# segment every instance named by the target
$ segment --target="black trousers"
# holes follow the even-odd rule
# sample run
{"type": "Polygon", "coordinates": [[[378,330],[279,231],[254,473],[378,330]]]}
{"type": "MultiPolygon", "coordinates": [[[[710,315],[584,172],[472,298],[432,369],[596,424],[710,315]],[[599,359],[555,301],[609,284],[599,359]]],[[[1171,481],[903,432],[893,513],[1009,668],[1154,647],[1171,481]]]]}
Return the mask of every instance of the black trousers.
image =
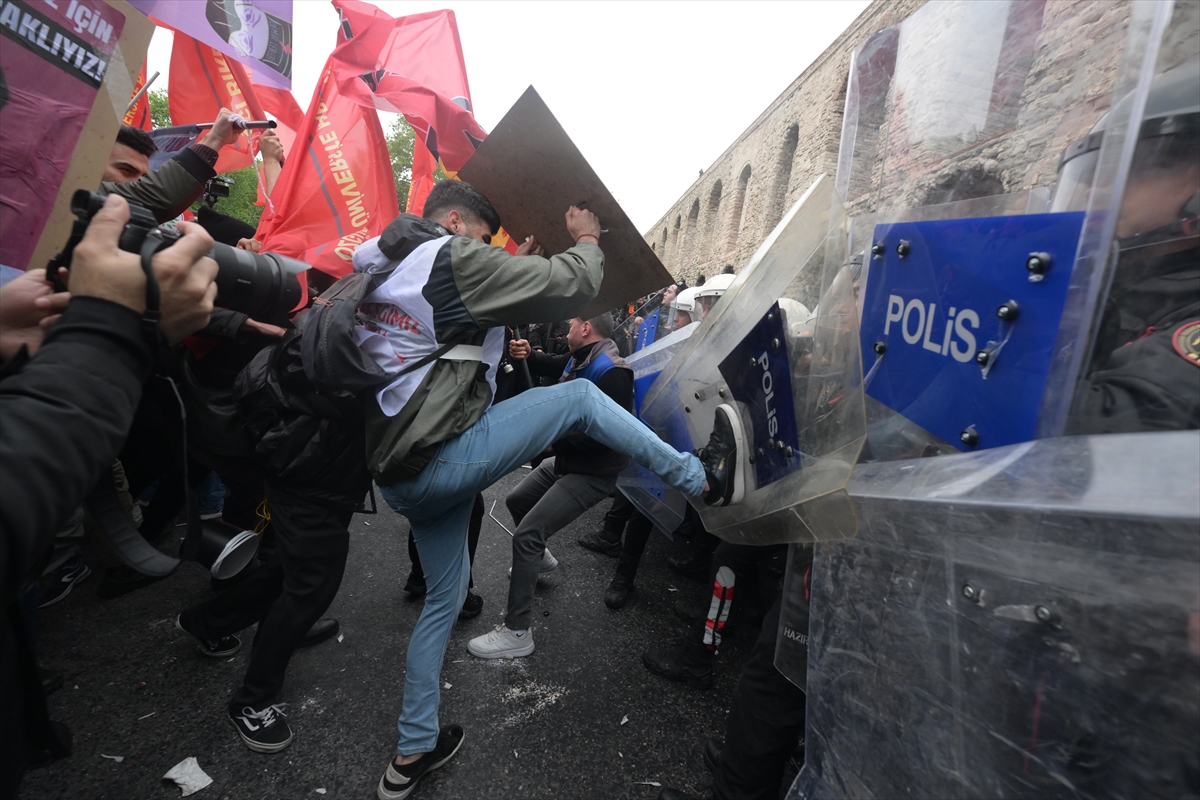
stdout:
{"type": "Polygon", "coordinates": [[[340,587],[348,555],[350,511],[330,509],[282,491],[267,482],[267,501],[278,544],[274,558],[245,577],[242,581],[206,603],[183,612],[186,625],[203,638],[214,640],[260,623],[244,681],[229,703],[231,710],[239,711],[245,706],[259,708],[275,700],[281,690],[290,657],[309,629],[328,610],[340,587]]]}
{"type": "Polygon", "coordinates": [[[605,517],[604,528],[608,533],[620,536],[625,529],[626,525],[635,514],[635,507],[622,492],[618,491],[605,517]]]}
{"type": "Polygon", "coordinates": [[[714,781],[714,795],[717,800],[775,800],[778,796],[784,769],[804,730],[805,710],[805,693],[775,669],[774,658],[780,613],[780,599],[776,601],[764,620],[762,629],[736,687],[727,724],[725,743],[714,781]]]}
{"type": "MultiPolygon", "coordinates": [[[[482,493],[476,495],[468,527],[468,547],[469,557],[472,568],[481,531],[482,519],[484,515],[485,507],[482,493]]],[[[419,555],[411,529],[408,536],[408,551],[411,563],[410,578],[414,578],[423,583],[425,578],[419,555]]],[[[473,574],[469,580],[469,588],[473,588],[473,574]]]]}

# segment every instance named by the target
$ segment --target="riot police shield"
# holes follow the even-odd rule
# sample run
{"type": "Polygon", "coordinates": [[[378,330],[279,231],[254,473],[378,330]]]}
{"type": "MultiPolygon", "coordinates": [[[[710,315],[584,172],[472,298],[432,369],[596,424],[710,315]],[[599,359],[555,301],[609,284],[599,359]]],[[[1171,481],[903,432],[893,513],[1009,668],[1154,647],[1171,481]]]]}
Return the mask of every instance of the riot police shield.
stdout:
{"type": "Polygon", "coordinates": [[[836,184],[848,212],[848,260],[863,263],[859,301],[868,440],[846,490],[862,531],[854,541],[816,544],[811,574],[788,567],[774,663],[793,681],[808,688],[807,762],[788,798],[877,796],[1073,796],[1195,793],[1200,749],[1200,589],[1197,585],[1200,469],[1196,417],[1200,402],[1200,281],[1195,235],[1200,229],[1200,158],[1195,155],[1200,4],[1076,4],[946,2],[925,5],[899,25],[867,38],[852,60],[836,184]],[[1157,225],[1124,226],[1137,209],[1158,209],[1157,225]],[[1063,433],[1177,432],[1062,438],[1063,433]],[[1134,348],[1157,348],[1130,370],[1134,348]]]}
{"type": "MultiPolygon", "coordinates": [[[[683,520],[687,504],[686,498],[678,491],[665,485],[660,477],[636,463],[632,463],[618,478],[617,487],[639,511],[670,537],[683,520]]],[[[639,416],[647,392],[683,344],[698,328],[693,324],[679,328],[666,337],[639,350],[626,359],[634,372],[634,389],[635,411],[639,416]]]]}
{"type": "Polygon", "coordinates": [[[865,437],[853,265],[846,261],[844,215],[829,178],[819,178],[787,214],[649,389],[640,411],[644,422],[680,450],[692,450],[709,439],[718,405],[734,408],[747,435],[736,467],[745,477],[745,498],[740,502],[720,509],[694,502],[706,529],[727,541],[759,545],[843,538],[854,535],[853,513],[842,492],[865,437]]]}

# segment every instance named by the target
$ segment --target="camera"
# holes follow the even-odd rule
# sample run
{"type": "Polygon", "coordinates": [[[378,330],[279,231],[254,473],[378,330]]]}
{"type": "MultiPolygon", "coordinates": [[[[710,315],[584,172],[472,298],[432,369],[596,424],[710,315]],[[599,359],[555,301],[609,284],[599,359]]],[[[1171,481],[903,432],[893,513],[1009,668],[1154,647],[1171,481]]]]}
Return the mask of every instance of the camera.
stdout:
{"type": "MultiPolygon", "coordinates": [[[[298,305],[304,293],[298,276],[311,268],[307,263],[276,253],[254,253],[217,243],[207,255],[218,263],[216,304],[221,307],[246,314],[254,319],[270,319],[286,313],[298,305]]],[[[159,226],[154,215],[147,209],[129,201],[130,219],[123,229],[119,242],[120,249],[139,255],[152,255],[170,246],[181,237],[180,233],[159,226]]],[[[66,246],[49,264],[46,275],[54,277],[59,267],[69,267],[75,246],[81,241],[91,218],[104,206],[105,196],[86,190],[79,190],[72,197],[71,209],[77,218],[66,246]]]]}

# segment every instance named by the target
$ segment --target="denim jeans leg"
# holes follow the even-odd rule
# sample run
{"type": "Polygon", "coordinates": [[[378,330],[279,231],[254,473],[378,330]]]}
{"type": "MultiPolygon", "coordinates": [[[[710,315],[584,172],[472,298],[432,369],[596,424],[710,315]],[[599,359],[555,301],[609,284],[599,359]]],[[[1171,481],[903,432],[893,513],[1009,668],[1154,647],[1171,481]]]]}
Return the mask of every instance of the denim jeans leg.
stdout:
{"type": "Polygon", "coordinates": [[[472,428],[444,444],[437,458],[446,461],[483,463],[487,465],[490,482],[494,482],[544,450],[555,441],[572,432],[581,432],[619,452],[624,453],[663,478],[664,482],[690,496],[703,494],[705,477],[700,461],[693,454],[680,452],[660,439],[651,430],[586,380],[574,380],[560,385],[530,390],[491,407],[472,428]]]}
{"type": "Polygon", "coordinates": [[[424,608],[410,637],[402,712],[398,721],[399,739],[396,752],[403,756],[433,751],[439,731],[438,710],[440,695],[440,672],[452,629],[465,600],[470,572],[467,535],[474,499],[472,495],[437,517],[429,518],[415,514],[410,520],[423,567],[428,588],[424,608]]]}

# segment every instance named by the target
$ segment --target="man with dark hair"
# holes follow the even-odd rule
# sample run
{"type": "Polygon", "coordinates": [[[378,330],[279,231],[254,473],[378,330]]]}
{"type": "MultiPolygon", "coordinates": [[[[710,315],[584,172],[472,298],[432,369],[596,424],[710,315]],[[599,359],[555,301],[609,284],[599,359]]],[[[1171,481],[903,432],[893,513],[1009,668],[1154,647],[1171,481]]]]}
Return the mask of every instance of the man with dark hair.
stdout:
{"type": "Polygon", "coordinates": [[[136,180],[143,177],[149,173],[149,158],[158,151],[157,145],[147,132],[129,125],[122,125],[119,131],[103,175],[102,180],[118,183],[136,180]]]}
{"type": "Polygon", "coordinates": [[[499,214],[486,197],[472,186],[464,182],[451,180],[438,183],[427,198],[424,208],[423,217],[427,219],[438,220],[446,216],[452,211],[456,211],[476,225],[480,223],[486,224],[487,230],[480,233],[483,244],[490,244],[491,238],[501,227],[499,214]]]}
{"type": "MultiPolygon", "coordinates": [[[[542,462],[505,499],[516,526],[512,542],[513,558],[507,612],[504,623],[467,643],[470,654],[485,659],[528,656],[535,650],[530,621],[534,591],[539,574],[557,568],[557,562],[545,555],[548,538],[604,499],[615,489],[617,475],[629,465],[628,457],[576,431],[558,440],[549,448],[554,457],[542,462]]],[[[515,340],[509,344],[509,357],[515,360],[528,359],[532,375],[556,376],[561,384],[576,379],[589,381],[625,410],[633,411],[633,371],[621,357],[611,337],[613,326],[611,315],[606,313],[589,320],[571,319],[568,339],[572,353],[565,357],[532,352],[527,341],[515,340]]]]}
{"type": "Polygon", "coordinates": [[[744,441],[736,413],[722,405],[711,441],[700,458],[675,451],[587,380],[530,390],[493,406],[495,372],[501,360],[505,327],[577,316],[598,292],[603,271],[599,221],[591,212],[572,206],[564,219],[575,246],[550,258],[540,258],[541,248],[531,236],[514,256],[483,242],[498,230],[499,218],[484,197],[466,186],[449,181],[436,185],[426,202],[426,220],[403,214],[378,237],[361,245],[354,254],[355,271],[387,277],[359,306],[358,344],[390,378],[369,400],[367,412],[367,463],[389,505],[409,519],[427,580],[426,604],[410,637],[397,751],[376,788],[381,800],[408,798],[422,776],[452,759],[463,742],[463,728],[454,724],[438,730],[440,670],[452,628],[468,591],[467,529],[476,494],[571,432],[582,432],[660,474],[666,483],[691,496],[705,495],[707,502],[725,504],[740,494],[737,446],[744,441]]]}

